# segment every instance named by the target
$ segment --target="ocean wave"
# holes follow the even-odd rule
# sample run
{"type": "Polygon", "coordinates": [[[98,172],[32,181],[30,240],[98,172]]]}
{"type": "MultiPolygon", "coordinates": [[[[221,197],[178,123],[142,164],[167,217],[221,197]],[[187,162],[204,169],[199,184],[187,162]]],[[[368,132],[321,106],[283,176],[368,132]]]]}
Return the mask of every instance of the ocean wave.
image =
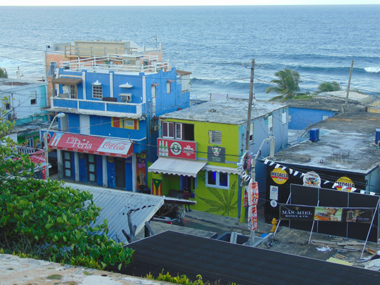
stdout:
{"type": "Polygon", "coordinates": [[[367,67],[363,69],[365,70],[365,71],[369,73],[379,73],[380,71],[380,67],[367,67]]]}

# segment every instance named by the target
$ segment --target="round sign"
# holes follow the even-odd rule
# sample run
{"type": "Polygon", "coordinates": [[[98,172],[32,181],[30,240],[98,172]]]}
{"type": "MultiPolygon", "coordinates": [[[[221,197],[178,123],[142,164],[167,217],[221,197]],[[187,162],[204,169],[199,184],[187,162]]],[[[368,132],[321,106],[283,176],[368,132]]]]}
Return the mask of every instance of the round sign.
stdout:
{"type": "Polygon", "coordinates": [[[279,184],[283,184],[286,183],[289,178],[288,173],[280,168],[276,168],[271,171],[271,177],[275,183],[279,184]]]}
{"type": "Polygon", "coordinates": [[[174,155],[178,155],[182,152],[182,148],[180,143],[176,142],[172,142],[174,143],[171,143],[170,148],[172,154],[174,155]]]}
{"type": "Polygon", "coordinates": [[[273,200],[271,200],[270,203],[271,206],[275,208],[276,206],[277,208],[277,201],[273,200]]]}
{"type": "Polygon", "coordinates": [[[351,179],[347,177],[340,177],[336,182],[336,184],[339,184],[336,187],[337,190],[342,191],[350,192],[355,185],[351,179]]]}

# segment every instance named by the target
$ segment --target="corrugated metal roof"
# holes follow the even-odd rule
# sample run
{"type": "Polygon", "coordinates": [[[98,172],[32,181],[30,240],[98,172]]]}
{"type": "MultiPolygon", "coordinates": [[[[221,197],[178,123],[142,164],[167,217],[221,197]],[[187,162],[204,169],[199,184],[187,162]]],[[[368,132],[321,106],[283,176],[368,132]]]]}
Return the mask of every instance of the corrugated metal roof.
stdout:
{"type": "Polygon", "coordinates": [[[164,197],[144,194],[107,188],[97,187],[72,183],[65,183],[66,186],[82,191],[89,191],[93,196],[93,200],[96,206],[103,208],[95,224],[96,225],[102,224],[104,219],[107,219],[109,223],[109,229],[108,236],[116,241],[127,242],[126,237],[122,234],[122,230],[129,234],[130,234],[127,215],[131,211],[131,216],[132,224],[136,226],[136,234],[144,228],[145,222],[150,220],[164,203],[164,197]]]}

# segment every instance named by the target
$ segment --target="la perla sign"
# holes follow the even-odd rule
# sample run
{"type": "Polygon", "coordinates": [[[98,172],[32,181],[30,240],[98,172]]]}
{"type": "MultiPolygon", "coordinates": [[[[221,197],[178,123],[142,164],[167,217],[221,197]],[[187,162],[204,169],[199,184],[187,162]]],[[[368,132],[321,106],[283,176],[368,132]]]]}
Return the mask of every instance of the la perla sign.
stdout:
{"type": "Polygon", "coordinates": [[[73,148],[84,149],[90,149],[92,148],[92,144],[89,141],[85,140],[81,141],[81,140],[75,137],[68,137],[66,143],[71,145],[73,148]]]}

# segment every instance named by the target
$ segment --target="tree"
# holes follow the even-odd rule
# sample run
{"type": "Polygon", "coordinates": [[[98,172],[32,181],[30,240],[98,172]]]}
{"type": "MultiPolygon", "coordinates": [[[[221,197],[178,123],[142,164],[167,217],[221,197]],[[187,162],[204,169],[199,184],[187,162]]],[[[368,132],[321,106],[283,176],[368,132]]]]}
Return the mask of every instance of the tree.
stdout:
{"type": "Polygon", "coordinates": [[[92,202],[92,196],[89,192],[76,190],[66,187],[57,181],[51,180],[46,181],[33,178],[35,164],[29,160],[28,155],[20,154],[15,150],[13,142],[4,136],[9,132],[10,123],[0,118],[0,248],[3,252],[21,254],[47,260],[75,265],[81,265],[100,269],[117,264],[120,266],[129,264],[133,250],[124,247],[122,243],[118,243],[106,236],[108,229],[108,224],[106,220],[100,225],[96,227],[92,226],[99,215],[100,209],[92,202]]]}
{"type": "Polygon", "coordinates": [[[0,68],[0,78],[8,78],[8,76],[7,72],[5,68],[0,68]]]}
{"type": "Polygon", "coordinates": [[[300,76],[298,72],[287,68],[285,70],[276,72],[275,75],[280,79],[275,79],[270,81],[278,86],[274,87],[272,86],[267,88],[266,91],[267,94],[273,91],[274,92],[282,95],[276,97],[271,99],[290,99],[294,97],[300,89],[299,86],[300,80],[300,76]]]}
{"type": "Polygon", "coordinates": [[[325,82],[320,84],[316,93],[329,92],[333,91],[337,91],[341,90],[341,86],[335,81],[331,82],[325,82]]]}

